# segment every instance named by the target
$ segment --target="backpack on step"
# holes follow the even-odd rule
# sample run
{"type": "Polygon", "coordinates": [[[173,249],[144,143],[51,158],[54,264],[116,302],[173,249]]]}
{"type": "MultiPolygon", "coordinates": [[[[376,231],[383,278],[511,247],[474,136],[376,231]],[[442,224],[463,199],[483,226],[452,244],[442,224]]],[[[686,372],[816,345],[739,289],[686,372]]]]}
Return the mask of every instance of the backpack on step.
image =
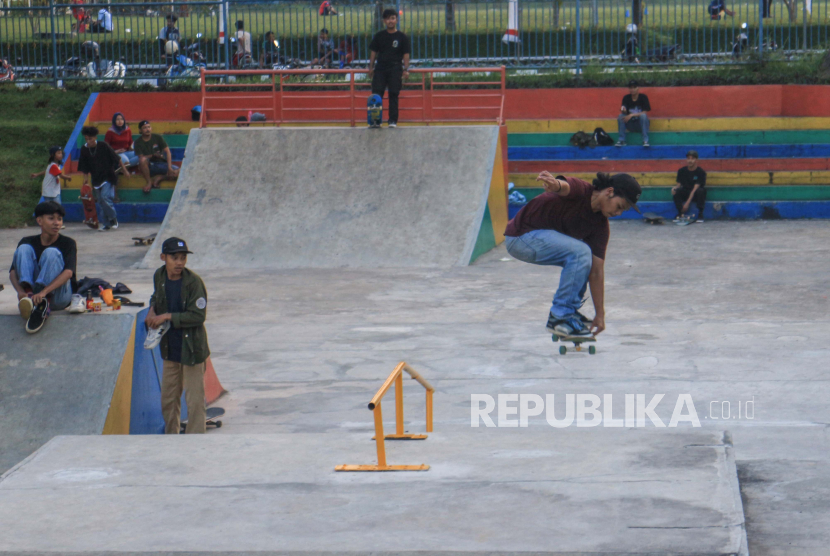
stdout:
{"type": "Polygon", "coordinates": [[[594,130],[593,138],[598,146],[614,146],[614,141],[608,133],[604,131],[600,126],[594,130]]]}
{"type": "Polygon", "coordinates": [[[579,131],[572,136],[569,141],[571,145],[581,148],[588,147],[596,147],[597,145],[593,135],[585,132],[579,131]]]}

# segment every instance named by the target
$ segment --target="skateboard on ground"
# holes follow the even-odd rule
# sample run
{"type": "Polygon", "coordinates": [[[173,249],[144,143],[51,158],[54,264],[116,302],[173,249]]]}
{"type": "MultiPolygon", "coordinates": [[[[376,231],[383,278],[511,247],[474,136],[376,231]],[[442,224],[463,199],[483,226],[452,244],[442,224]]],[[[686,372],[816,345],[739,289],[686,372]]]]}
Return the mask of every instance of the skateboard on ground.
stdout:
{"type": "Polygon", "coordinates": [[[81,189],[80,194],[80,199],[82,202],[84,213],[84,224],[93,229],[98,229],[99,225],[97,218],[97,213],[95,200],[94,200],[92,188],[88,185],[84,185],[81,189]]]}
{"type": "MultiPolygon", "coordinates": [[[[217,428],[221,428],[222,422],[219,418],[223,416],[225,412],[224,408],[216,407],[211,407],[206,409],[206,426],[213,426],[217,428]]],[[[187,424],[187,419],[180,424],[181,428],[180,432],[183,433],[185,432],[187,424]]]]}
{"type": "Polygon", "coordinates": [[[144,237],[132,237],[136,245],[151,245],[155,239],[157,234],[154,233],[144,237]]]}
{"type": "MultiPolygon", "coordinates": [[[[575,345],[572,349],[564,345],[559,346],[559,354],[564,355],[570,351],[582,352],[584,349],[581,344],[586,343],[596,342],[595,336],[570,336],[553,332],[552,337],[553,342],[571,342],[575,345]]],[[[587,349],[588,353],[592,355],[596,353],[596,347],[593,345],[589,345],[587,349]]]]}
{"type": "Polygon", "coordinates": [[[656,225],[664,223],[664,218],[656,213],[649,212],[642,215],[645,222],[651,224],[656,225]]]}
{"type": "Polygon", "coordinates": [[[382,97],[376,94],[370,95],[367,100],[367,122],[370,128],[380,128],[381,126],[383,114],[382,97]]]}
{"type": "Polygon", "coordinates": [[[683,216],[683,217],[674,221],[675,224],[681,226],[686,226],[691,224],[695,222],[696,221],[696,217],[683,216]]]}

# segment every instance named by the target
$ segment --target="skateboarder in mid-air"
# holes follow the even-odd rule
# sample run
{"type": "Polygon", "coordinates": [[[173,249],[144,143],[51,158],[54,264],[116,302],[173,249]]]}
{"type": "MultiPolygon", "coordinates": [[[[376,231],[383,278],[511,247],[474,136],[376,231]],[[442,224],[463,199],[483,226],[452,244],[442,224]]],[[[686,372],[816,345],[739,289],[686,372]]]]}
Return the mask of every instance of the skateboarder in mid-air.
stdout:
{"type": "Polygon", "coordinates": [[[409,77],[410,51],[410,43],[408,37],[402,32],[397,29],[397,12],[393,9],[387,9],[382,12],[385,29],[375,34],[370,44],[369,77],[372,81],[372,93],[383,97],[384,93],[388,88],[389,100],[388,126],[394,129],[397,125],[399,113],[398,100],[403,81],[409,77]],[[374,66],[377,59],[377,67],[374,66]]]}
{"type": "Polygon", "coordinates": [[[562,267],[559,284],[548,316],[547,330],[553,334],[566,337],[589,337],[605,330],[604,289],[604,261],[610,233],[608,218],[619,215],[630,208],[637,210],[636,204],[641,194],[641,187],[634,178],[626,174],[611,175],[599,173],[592,184],[573,177],[554,176],[545,170],[536,179],[544,184],[546,192],[530,201],[507,225],[505,242],[509,254],[519,260],[537,265],[552,265],[562,267]],[[579,312],[589,283],[596,316],[592,321],[579,312]]]}
{"type": "Polygon", "coordinates": [[[169,320],[171,326],[161,339],[160,347],[163,364],[163,376],[161,390],[161,402],[166,434],[180,434],[181,396],[184,388],[188,412],[186,433],[204,433],[206,429],[206,418],[204,377],[209,350],[205,326],[207,299],[205,285],[199,276],[185,267],[189,251],[185,242],[178,238],[168,238],[162,245],[161,259],[165,264],[154,273],[154,291],[145,323],[149,329],[157,329],[169,320]]]}

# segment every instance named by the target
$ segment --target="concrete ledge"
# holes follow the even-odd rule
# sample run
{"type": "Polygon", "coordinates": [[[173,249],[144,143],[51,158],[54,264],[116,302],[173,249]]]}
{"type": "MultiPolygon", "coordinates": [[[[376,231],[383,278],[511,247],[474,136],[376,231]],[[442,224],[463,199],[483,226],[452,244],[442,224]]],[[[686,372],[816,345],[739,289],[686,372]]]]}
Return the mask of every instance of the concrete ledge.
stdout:
{"type": "Polygon", "coordinates": [[[373,463],[375,450],[370,433],[299,433],[275,435],[233,435],[58,437],[0,481],[0,520],[13,535],[0,536],[0,554],[55,550],[85,554],[113,554],[124,550],[157,554],[173,550],[197,555],[253,552],[281,554],[458,554],[667,554],[704,555],[745,554],[744,520],[728,435],[714,430],[564,429],[536,426],[525,429],[472,429],[467,427],[431,434],[427,441],[386,443],[390,464],[431,464],[430,471],[417,473],[336,473],[333,466],[343,463],[373,463]],[[197,519],[184,519],[195,511],[197,519]]]}

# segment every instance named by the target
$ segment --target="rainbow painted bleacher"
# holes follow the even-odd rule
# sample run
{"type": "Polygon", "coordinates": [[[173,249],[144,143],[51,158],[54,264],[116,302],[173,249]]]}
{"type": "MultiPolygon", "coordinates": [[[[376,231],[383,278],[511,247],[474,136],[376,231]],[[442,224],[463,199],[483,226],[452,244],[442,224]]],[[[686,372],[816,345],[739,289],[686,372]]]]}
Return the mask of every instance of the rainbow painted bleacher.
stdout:
{"type": "MultiPolygon", "coordinates": [[[[567,143],[573,133],[602,127],[616,139],[616,112],[625,89],[507,90],[505,112],[507,119],[509,181],[530,200],[542,191],[534,177],[543,170],[590,179],[599,171],[631,173],[643,184],[642,210],[674,217],[670,190],[690,148],[699,151],[701,166],[708,172],[706,218],[830,218],[830,86],[756,86],[752,87],[698,87],[645,89],[655,110],[651,116],[650,149],[642,148],[639,133],[629,133],[627,148],[603,147],[579,149],[567,143]]],[[[131,124],[146,117],[152,121],[154,132],[164,135],[177,162],[183,158],[189,131],[199,124],[189,120],[190,109],[201,101],[198,93],[103,93],[91,97],[70,142],[73,149],[69,163],[70,173],[76,169],[80,125],[93,122],[104,134],[114,111],[123,111],[131,124]]],[[[162,181],[161,188],[144,195],[141,176],[118,179],[119,218],[125,221],[162,221],[176,181],[162,181]]],[[[69,219],[82,221],[82,209],[78,200],[81,178],[75,174],[63,195],[69,219]]],[[[632,210],[622,218],[639,217],[632,210]]],[[[510,205],[511,216],[521,207],[510,205]]]]}

